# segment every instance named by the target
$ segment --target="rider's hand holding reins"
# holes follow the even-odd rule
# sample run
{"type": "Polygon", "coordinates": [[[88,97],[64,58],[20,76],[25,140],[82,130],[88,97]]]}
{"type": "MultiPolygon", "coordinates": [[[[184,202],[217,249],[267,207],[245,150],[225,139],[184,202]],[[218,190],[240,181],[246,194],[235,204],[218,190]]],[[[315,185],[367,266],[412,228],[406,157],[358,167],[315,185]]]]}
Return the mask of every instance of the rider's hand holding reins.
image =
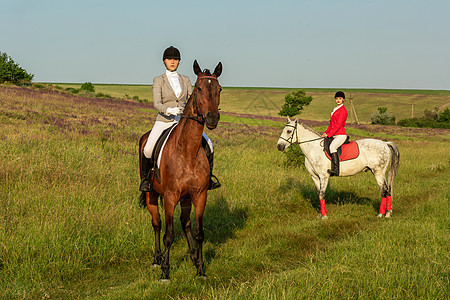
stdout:
{"type": "Polygon", "coordinates": [[[178,107],[168,107],[166,111],[166,115],[177,115],[181,114],[181,109],[178,107]]]}

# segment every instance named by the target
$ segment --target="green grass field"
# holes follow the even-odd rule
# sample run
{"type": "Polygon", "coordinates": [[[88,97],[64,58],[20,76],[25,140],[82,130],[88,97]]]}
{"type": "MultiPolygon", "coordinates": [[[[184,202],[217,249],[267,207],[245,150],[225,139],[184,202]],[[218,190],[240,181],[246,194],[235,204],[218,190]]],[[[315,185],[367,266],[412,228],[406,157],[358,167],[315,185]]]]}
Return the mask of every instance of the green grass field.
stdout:
{"type": "MultiPolygon", "coordinates": [[[[348,178],[332,178],[326,196],[329,220],[317,219],[318,200],[312,180],[303,167],[284,168],[285,156],[275,148],[284,123],[273,118],[266,120],[260,116],[276,117],[276,106],[266,109],[252,105],[254,96],[268,94],[281,103],[287,90],[265,89],[224,88],[221,100],[222,112],[258,115],[243,117],[224,113],[217,130],[207,132],[216,147],[215,172],[224,186],[209,193],[204,222],[205,236],[204,254],[208,279],[204,281],[195,277],[196,271],[189,258],[186,240],[181,230],[178,207],[175,225],[175,240],[171,253],[171,283],[163,284],[158,281],[161,271],[151,268],[153,249],[153,232],[149,213],[138,206],[139,186],[137,146],[138,138],[153,125],[156,113],[149,104],[113,99],[97,99],[66,95],[53,91],[42,91],[0,85],[0,298],[13,299],[59,298],[166,299],[295,299],[312,298],[449,299],[449,243],[450,231],[448,182],[450,177],[449,130],[404,128],[349,124],[350,134],[355,137],[375,137],[395,141],[401,152],[400,170],[394,184],[394,213],[391,219],[375,218],[380,202],[378,188],[371,173],[364,173],[348,178]]],[[[357,108],[357,98],[381,97],[392,100],[392,109],[407,116],[411,109],[406,104],[421,97],[421,103],[440,106],[448,104],[449,95],[431,94],[354,91],[353,96],[357,108]]],[[[326,120],[332,105],[316,108],[314,102],[328,102],[332,91],[311,91],[315,96],[313,102],[301,116],[308,120],[326,120]]],[[[115,92],[147,98],[142,85],[142,96],[131,86],[115,86],[115,92]]],[[[371,113],[373,103],[360,104],[363,108],[371,113]]],[[[113,96],[113,91],[105,85],[105,92],[113,96]]],[[[324,124],[318,124],[315,129],[324,131],[324,124]]]]}

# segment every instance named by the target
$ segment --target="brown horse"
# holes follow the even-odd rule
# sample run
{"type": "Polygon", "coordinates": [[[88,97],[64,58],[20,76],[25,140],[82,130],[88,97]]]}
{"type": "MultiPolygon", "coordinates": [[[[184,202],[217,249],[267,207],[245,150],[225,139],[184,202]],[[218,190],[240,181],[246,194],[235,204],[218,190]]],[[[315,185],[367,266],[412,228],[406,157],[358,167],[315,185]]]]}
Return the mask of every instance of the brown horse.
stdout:
{"type": "MultiPolygon", "coordinates": [[[[173,216],[176,205],[180,202],[181,208],[181,224],[187,239],[191,258],[197,269],[197,275],[206,278],[202,252],[202,247],[204,235],[202,222],[210,179],[210,167],[205,152],[202,147],[202,135],[205,125],[210,129],[216,128],[220,119],[219,108],[221,87],[218,80],[222,70],[222,65],[219,61],[212,75],[209,70],[201,71],[197,61],[194,61],[193,68],[197,78],[193,91],[186,105],[182,118],[169,137],[161,154],[160,173],[160,183],[154,177],[151,192],[143,192],[141,196],[141,204],[147,207],[152,217],[152,223],[155,235],[155,249],[153,266],[161,265],[162,272],[161,281],[169,280],[169,255],[171,246],[174,240],[173,216]],[[166,229],[163,239],[165,248],[164,257],[160,247],[161,220],[158,208],[158,198],[162,194],[164,206],[166,229]],[[192,235],[190,216],[192,204],[195,210],[195,227],[192,235]]],[[[141,157],[149,132],[141,137],[139,142],[140,156],[140,175],[142,180],[141,157]]]]}

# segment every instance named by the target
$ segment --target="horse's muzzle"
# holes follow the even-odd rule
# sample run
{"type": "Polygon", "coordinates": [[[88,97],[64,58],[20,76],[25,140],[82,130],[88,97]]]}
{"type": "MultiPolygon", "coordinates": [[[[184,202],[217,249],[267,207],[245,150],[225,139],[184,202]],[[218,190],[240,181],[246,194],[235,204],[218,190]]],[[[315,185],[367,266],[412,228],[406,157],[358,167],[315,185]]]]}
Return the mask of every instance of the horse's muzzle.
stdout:
{"type": "Polygon", "coordinates": [[[220,119],[220,113],[216,112],[208,112],[206,115],[206,125],[208,129],[215,129],[217,126],[220,119]]]}
{"type": "Polygon", "coordinates": [[[284,151],[285,149],[285,145],[280,143],[277,144],[277,149],[280,151],[284,151]]]}

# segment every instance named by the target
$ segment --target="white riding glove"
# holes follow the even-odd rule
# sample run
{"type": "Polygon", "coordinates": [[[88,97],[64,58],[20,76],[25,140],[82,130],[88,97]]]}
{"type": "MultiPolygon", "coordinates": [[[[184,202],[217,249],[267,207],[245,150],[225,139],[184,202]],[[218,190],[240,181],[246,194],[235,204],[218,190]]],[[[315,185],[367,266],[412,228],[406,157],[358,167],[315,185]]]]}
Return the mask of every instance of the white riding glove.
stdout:
{"type": "Polygon", "coordinates": [[[166,113],[165,114],[169,116],[172,115],[176,115],[174,116],[181,114],[181,109],[178,107],[170,107],[166,109],[166,113]]]}

